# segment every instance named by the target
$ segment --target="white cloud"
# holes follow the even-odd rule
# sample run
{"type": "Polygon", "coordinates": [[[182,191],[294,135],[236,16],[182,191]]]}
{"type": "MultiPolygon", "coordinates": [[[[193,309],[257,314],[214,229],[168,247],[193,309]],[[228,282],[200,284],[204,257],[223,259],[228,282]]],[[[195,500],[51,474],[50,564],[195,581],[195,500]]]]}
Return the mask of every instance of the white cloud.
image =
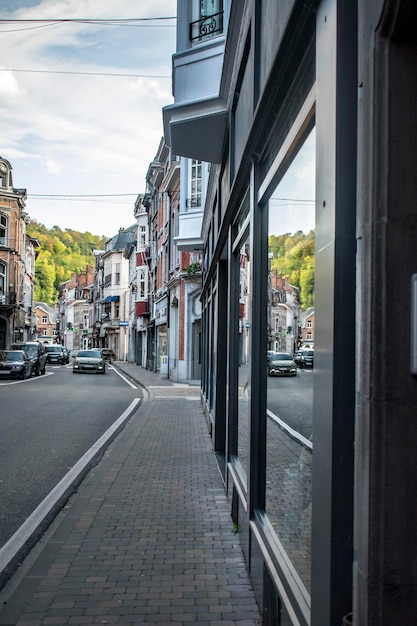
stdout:
{"type": "MultiPolygon", "coordinates": [[[[1,25],[2,47],[10,69],[33,69],[33,73],[19,72],[0,72],[0,134],[2,138],[1,155],[11,161],[15,187],[28,189],[27,209],[31,217],[50,226],[55,225],[111,235],[133,222],[133,196],[130,203],[114,204],[114,199],[107,202],[77,202],[68,200],[65,205],[56,201],[31,199],[30,194],[94,194],[139,193],[144,190],[146,172],[156,152],[162,133],[162,107],[171,102],[171,58],[175,45],[175,28],[166,28],[166,22],[161,22],[161,28],[148,28],[63,24],[33,29],[31,24],[1,25]],[[52,70],[97,73],[163,75],[170,78],[134,78],[110,76],[42,73],[42,70],[52,70]],[[22,28],[17,32],[3,32],[22,28]]],[[[0,17],[20,19],[65,18],[129,18],[174,16],[176,0],[144,1],[137,3],[133,13],[131,0],[118,0],[117,4],[108,0],[44,0],[29,8],[19,8],[10,15],[0,8],[0,17]]]]}

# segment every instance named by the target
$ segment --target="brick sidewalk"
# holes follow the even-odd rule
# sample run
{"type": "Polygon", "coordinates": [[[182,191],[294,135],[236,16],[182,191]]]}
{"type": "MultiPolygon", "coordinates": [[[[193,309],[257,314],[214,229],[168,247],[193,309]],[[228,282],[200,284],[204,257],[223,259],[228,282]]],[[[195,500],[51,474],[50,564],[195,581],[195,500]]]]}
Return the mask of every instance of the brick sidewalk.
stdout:
{"type": "Polygon", "coordinates": [[[198,396],[193,388],[189,394],[175,396],[175,385],[168,384],[172,391],[167,398],[156,395],[143,404],[110,446],[102,459],[88,474],[50,528],[0,594],[0,624],[19,626],[57,626],[63,624],[117,624],[121,626],[179,624],[242,626],[260,624],[259,612],[245,567],[238,536],[233,534],[230,508],[212,450],[198,396]]]}

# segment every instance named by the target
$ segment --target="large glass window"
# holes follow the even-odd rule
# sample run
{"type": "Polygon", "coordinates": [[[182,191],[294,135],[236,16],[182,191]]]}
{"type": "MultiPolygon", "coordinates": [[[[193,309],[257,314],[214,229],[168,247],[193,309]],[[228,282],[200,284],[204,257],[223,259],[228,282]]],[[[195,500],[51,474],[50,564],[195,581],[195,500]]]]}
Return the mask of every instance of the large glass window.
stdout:
{"type": "Polygon", "coordinates": [[[243,468],[247,473],[248,461],[248,441],[249,415],[251,388],[250,384],[251,340],[251,322],[250,267],[251,261],[249,236],[246,236],[236,252],[234,261],[239,264],[238,283],[238,352],[237,356],[238,360],[238,437],[237,442],[238,458],[243,468]]]}
{"type": "Polygon", "coordinates": [[[315,231],[315,134],[313,129],[294,157],[294,151],[285,156],[291,163],[269,198],[268,215],[267,356],[267,406],[266,513],[283,548],[288,555],[297,576],[309,592],[310,588],[311,521],[312,457],[313,452],[312,431],[314,360],[314,340],[311,323],[309,345],[304,342],[302,328],[314,319],[315,231]]]}

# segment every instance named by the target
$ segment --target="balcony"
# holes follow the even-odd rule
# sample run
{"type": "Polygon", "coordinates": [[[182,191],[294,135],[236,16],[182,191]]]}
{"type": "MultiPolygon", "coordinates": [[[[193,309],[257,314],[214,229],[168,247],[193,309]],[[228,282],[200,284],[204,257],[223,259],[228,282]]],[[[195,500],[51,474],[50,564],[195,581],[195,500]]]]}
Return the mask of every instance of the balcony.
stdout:
{"type": "Polygon", "coordinates": [[[148,314],[148,302],[146,301],[137,301],[135,304],[135,313],[137,317],[144,316],[148,314]]]}
{"type": "Polygon", "coordinates": [[[174,237],[174,241],[179,250],[186,251],[203,250],[203,241],[201,232],[203,220],[203,207],[198,210],[191,210],[187,212],[179,214],[179,228],[178,235],[174,237]]]}
{"type": "Polygon", "coordinates": [[[173,78],[174,104],[163,108],[164,132],[166,141],[176,155],[219,164],[228,120],[226,101],[220,97],[220,88],[223,64],[225,40],[223,33],[224,25],[224,17],[222,13],[206,17],[190,24],[188,47],[173,55],[173,78]],[[212,36],[217,33],[221,36],[212,36]]]}
{"type": "Polygon", "coordinates": [[[191,42],[201,42],[223,33],[223,11],[209,16],[205,16],[198,20],[191,23],[190,26],[190,32],[189,37],[191,42]]]}

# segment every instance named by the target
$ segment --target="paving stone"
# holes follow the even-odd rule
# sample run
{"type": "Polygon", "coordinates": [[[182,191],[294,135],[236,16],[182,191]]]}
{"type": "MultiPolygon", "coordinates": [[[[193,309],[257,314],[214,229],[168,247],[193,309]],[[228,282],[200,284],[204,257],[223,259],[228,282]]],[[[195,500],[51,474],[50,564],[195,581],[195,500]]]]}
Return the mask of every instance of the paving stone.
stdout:
{"type": "Polygon", "coordinates": [[[184,624],[204,626],[253,626],[260,624],[259,612],[247,573],[238,537],[233,534],[230,508],[212,450],[205,420],[198,402],[187,401],[186,397],[200,394],[198,390],[163,384],[139,409],[108,449],[101,460],[87,475],[43,539],[42,557],[28,565],[25,573],[20,572],[20,585],[15,582],[7,604],[0,608],[0,625],[37,626],[68,624],[118,624],[122,626],[184,624]],[[5,621],[13,615],[15,621],[5,621]]]}

